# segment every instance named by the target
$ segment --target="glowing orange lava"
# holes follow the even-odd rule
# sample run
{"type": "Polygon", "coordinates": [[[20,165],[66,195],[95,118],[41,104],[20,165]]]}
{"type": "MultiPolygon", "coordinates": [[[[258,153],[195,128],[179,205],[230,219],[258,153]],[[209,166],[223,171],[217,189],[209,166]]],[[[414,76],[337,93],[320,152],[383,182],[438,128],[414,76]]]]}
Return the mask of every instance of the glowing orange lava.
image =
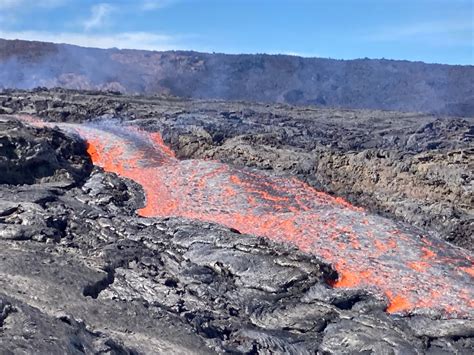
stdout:
{"type": "Polygon", "coordinates": [[[437,239],[418,236],[412,229],[355,207],[340,198],[334,198],[311,187],[295,178],[284,178],[271,176],[263,172],[246,169],[238,169],[215,161],[192,160],[178,161],[157,133],[151,134],[126,127],[71,125],[88,141],[88,151],[95,164],[139,183],[145,189],[147,204],[138,214],[147,217],[160,217],[177,216],[219,223],[246,233],[266,237],[276,241],[294,244],[304,251],[311,253],[332,264],[341,276],[332,283],[332,287],[366,288],[381,296],[385,296],[389,300],[388,312],[402,314],[428,311],[437,311],[447,317],[474,317],[474,305],[473,258],[468,252],[437,239]]]}

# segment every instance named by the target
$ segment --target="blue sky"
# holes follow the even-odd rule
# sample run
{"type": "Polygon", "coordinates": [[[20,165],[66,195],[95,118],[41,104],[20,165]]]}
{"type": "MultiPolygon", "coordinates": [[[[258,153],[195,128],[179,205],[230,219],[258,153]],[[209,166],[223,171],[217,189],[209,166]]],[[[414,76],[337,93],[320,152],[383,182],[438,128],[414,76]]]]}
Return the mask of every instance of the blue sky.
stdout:
{"type": "Polygon", "coordinates": [[[380,58],[418,60],[432,63],[473,64],[474,30],[473,0],[128,0],[106,1],[78,0],[0,0],[0,37],[50,41],[105,48],[113,47],[162,50],[175,49],[188,49],[210,52],[241,53],[277,53],[345,59],[362,58],[380,58]]]}

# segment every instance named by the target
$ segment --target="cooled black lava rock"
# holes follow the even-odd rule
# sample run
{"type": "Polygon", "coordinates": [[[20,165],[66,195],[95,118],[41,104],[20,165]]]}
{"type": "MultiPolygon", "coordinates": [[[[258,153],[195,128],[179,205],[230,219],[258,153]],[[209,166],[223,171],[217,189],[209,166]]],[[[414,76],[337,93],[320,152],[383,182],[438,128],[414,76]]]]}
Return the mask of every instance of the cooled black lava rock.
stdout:
{"type": "MultiPolygon", "coordinates": [[[[91,171],[82,141],[53,130],[33,128],[16,123],[2,121],[0,135],[9,141],[24,137],[14,150],[24,152],[55,134],[61,138],[61,146],[79,149],[53,149],[58,162],[84,162],[84,170],[76,184],[71,185],[68,174],[53,174],[56,185],[41,183],[21,186],[14,180],[0,186],[0,353],[92,353],[101,354],[174,353],[309,353],[383,353],[406,354],[435,353],[471,353],[474,347],[474,321],[469,319],[440,320],[422,316],[401,318],[387,315],[384,311],[386,303],[363,290],[331,289],[325,281],[337,277],[331,268],[313,256],[302,253],[289,246],[246,235],[212,224],[176,218],[156,219],[139,218],[133,211],[143,206],[144,198],[141,188],[134,183],[96,168],[91,171]]],[[[12,159],[18,170],[29,164],[27,159],[12,159]]]]}
{"type": "Polygon", "coordinates": [[[92,166],[90,159],[85,154],[85,143],[78,140],[71,140],[63,133],[56,129],[26,127],[18,121],[0,121],[0,183],[17,185],[26,184],[54,182],[71,183],[82,181],[90,173],[92,166]]]}

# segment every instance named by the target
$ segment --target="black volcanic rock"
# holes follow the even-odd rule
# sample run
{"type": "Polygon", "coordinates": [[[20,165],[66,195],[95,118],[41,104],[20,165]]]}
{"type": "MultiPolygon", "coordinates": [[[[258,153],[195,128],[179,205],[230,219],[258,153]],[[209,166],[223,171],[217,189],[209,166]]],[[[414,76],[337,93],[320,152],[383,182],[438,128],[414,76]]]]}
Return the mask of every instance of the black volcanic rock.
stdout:
{"type": "MultiPolygon", "coordinates": [[[[136,184],[95,168],[84,172],[83,179],[72,185],[66,175],[57,174],[58,184],[0,184],[0,352],[47,353],[92,353],[123,354],[156,353],[287,353],[296,354],[317,353],[358,353],[362,352],[403,354],[430,353],[470,353],[474,346],[474,321],[470,319],[433,319],[428,316],[400,317],[386,315],[386,303],[364,290],[331,289],[325,281],[338,277],[331,268],[313,256],[302,253],[289,246],[246,235],[212,224],[176,218],[138,218],[133,211],[143,206],[143,192],[136,184]],[[21,230],[21,238],[12,237],[6,230],[21,230]]],[[[57,161],[88,161],[83,143],[76,138],[50,129],[38,129],[3,119],[0,134],[10,140],[20,136],[17,151],[35,145],[53,135],[59,134],[63,146],[83,147],[75,150],[59,149],[54,152],[57,161]]],[[[11,160],[18,168],[27,167],[27,160],[11,160]]]]}
{"type": "Polygon", "coordinates": [[[110,49],[104,50],[49,43],[0,40],[0,88],[12,88],[29,89],[40,86],[88,90],[98,90],[147,95],[168,94],[184,97],[208,99],[242,100],[274,103],[278,102],[296,105],[313,105],[325,107],[358,108],[426,112],[460,116],[474,116],[474,66],[430,64],[395,60],[375,59],[339,60],[278,55],[236,55],[214,54],[180,51],[158,52],[110,49]]]}
{"type": "Polygon", "coordinates": [[[0,183],[5,184],[16,184],[14,185],[53,182],[70,183],[82,181],[90,173],[92,166],[91,160],[80,153],[85,151],[85,143],[68,139],[61,131],[42,128],[24,127],[21,123],[13,121],[0,121],[0,172],[0,183]]]}

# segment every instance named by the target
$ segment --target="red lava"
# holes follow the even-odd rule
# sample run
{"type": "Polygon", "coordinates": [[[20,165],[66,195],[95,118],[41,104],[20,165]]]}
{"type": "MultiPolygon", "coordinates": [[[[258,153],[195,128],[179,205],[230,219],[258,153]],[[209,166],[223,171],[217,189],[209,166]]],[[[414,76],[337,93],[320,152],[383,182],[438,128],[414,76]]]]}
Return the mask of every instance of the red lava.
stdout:
{"type": "Polygon", "coordinates": [[[352,206],[341,198],[334,198],[311,187],[295,178],[283,178],[248,169],[239,169],[214,161],[192,160],[178,161],[157,133],[151,134],[127,127],[102,126],[74,126],[88,142],[88,151],[95,164],[139,183],[145,189],[147,204],[138,214],[147,217],[183,217],[218,223],[238,230],[242,232],[296,245],[303,251],[311,253],[332,264],[339,274],[339,279],[331,283],[333,287],[364,288],[389,299],[388,313],[402,314],[433,311],[447,317],[474,317],[474,305],[473,258],[468,252],[437,239],[419,236],[410,228],[352,206]]]}

